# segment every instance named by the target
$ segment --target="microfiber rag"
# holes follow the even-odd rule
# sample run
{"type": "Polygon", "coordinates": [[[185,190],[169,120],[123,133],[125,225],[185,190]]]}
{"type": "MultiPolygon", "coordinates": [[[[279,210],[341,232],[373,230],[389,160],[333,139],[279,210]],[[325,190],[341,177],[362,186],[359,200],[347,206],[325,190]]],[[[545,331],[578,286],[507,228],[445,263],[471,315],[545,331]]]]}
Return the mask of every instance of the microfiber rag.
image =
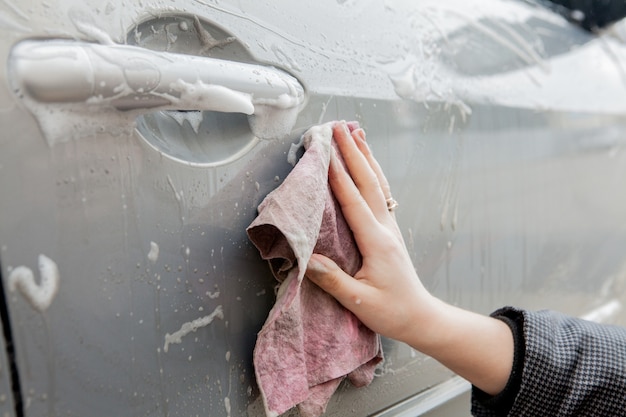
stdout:
{"type": "MultiPolygon", "coordinates": [[[[305,152],[283,183],[263,200],[258,208],[258,216],[247,229],[249,237],[269,264],[274,276],[281,282],[276,302],[258,335],[254,352],[255,372],[267,416],[277,416],[297,405],[302,417],[315,417],[324,413],[327,403],[345,376],[357,387],[365,386],[372,381],[377,364],[382,360],[380,337],[364,325],[350,312],[324,291],[304,277],[307,263],[313,252],[332,258],[347,274],[354,275],[360,267],[362,259],[352,233],[328,184],[328,171],[332,142],[333,122],[310,128],[303,136],[305,152]]],[[[350,130],[356,128],[356,123],[349,123],[350,130]]]]}

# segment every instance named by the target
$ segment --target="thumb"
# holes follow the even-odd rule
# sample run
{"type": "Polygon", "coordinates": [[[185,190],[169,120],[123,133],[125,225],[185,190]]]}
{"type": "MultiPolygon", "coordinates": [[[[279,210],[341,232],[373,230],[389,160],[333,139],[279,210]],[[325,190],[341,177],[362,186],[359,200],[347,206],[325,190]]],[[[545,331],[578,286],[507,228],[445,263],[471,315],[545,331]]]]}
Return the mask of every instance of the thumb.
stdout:
{"type": "Polygon", "coordinates": [[[351,310],[361,303],[361,294],[363,291],[362,284],[346,273],[332,260],[320,254],[313,254],[308,263],[305,275],[313,282],[325,291],[337,299],[345,307],[351,310]]]}

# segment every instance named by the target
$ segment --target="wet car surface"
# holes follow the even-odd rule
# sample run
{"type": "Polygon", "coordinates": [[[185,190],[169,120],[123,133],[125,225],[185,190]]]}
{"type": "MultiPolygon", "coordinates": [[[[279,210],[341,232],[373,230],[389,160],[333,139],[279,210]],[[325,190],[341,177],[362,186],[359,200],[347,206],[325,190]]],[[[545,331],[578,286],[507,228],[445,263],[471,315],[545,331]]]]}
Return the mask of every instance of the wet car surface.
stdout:
{"type": "MultiPolygon", "coordinates": [[[[263,416],[252,365],[254,341],[274,301],[275,281],[244,233],[264,196],[279,185],[292,169],[291,145],[312,125],[338,119],[359,121],[401,204],[396,213],[416,269],[429,290],[450,303],[487,313],[503,305],[553,309],[599,321],[624,324],[626,197],[621,191],[626,172],[624,129],[626,125],[626,49],[617,29],[598,35],[585,32],[553,12],[530,2],[506,1],[393,2],[185,1],[100,2],[49,0],[0,3],[0,50],[5,62],[0,98],[0,262],[3,285],[3,347],[0,351],[0,414],[11,416],[263,416]]],[[[327,416],[447,415],[444,408],[467,402],[468,385],[435,362],[400,343],[384,339],[385,361],[370,387],[359,389],[343,384],[328,405],[327,416]]]]}

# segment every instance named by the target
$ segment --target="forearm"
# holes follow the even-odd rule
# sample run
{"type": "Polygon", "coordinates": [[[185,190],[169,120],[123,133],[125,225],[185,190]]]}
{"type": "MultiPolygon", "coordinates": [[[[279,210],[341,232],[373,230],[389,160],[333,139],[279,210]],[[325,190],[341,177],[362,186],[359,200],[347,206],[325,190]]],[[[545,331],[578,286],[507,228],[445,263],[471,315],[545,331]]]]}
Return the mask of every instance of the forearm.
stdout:
{"type": "Polygon", "coordinates": [[[449,305],[431,296],[427,301],[421,304],[416,313],[416,323],[413,331],[406,336],[404,341],[416,349],[432,357],[488,394],[497,395],[506,385],[512,369],[514,350],[513,336],[509,326],[500,320],[471,312],[449,305]]]}

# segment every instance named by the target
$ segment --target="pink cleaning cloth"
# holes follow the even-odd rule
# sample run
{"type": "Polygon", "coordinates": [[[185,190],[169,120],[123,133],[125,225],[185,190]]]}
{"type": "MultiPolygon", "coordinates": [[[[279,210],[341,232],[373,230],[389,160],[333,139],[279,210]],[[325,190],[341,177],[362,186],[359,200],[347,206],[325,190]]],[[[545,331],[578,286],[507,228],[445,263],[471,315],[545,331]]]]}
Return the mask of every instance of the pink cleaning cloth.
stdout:
{"type": "MultiPolygon", "coordinates": [[[[255,372],[267,416],[277,416],[297,405],[302,417],[314,417],[323,414],[333,393],[346,375],[357,388],[372,382],[376,365],[383,359],[380,338],[333,298],[303,276],[312,253],[320,253],[332,259],[348,274],[354,275],[361,266],[361,257],[351,231],[328,184],[328,174],[334,122],[310,128],[304,135],[305,153],[281,185],[264,199],[258,209],[259,214],[247,230],[249,237],[269,264],[274,275],[281,283],[275,304],[258,336],[254,352],[255,372]]],[[[357,127],[357,123],[349,123],[351,131],[357,127]]]]}

